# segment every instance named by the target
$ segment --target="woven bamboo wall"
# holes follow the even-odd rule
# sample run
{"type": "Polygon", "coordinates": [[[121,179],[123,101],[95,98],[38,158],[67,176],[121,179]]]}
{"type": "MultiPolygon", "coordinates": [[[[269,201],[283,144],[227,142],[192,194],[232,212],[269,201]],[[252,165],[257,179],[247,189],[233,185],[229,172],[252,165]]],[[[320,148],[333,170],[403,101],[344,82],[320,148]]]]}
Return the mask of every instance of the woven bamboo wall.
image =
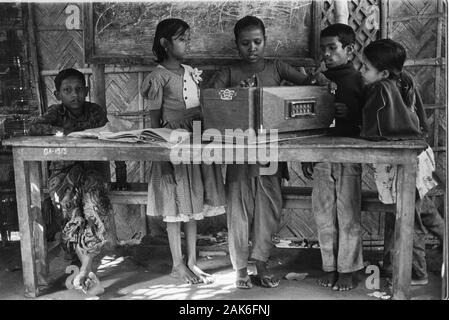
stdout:
{"type": "MultiPolygon", "coordinates": [[[[421,86],[424,100],[433,129],[428,141],[436,152],[437,162],[437,174],[443,182],[446,172],[446,116],[444,105],[446,100],[445,85],[445,60],[441,58],[444,54],[446,40],[442,31],[446,28],[446,17],[440,1],[424,0],[404,0],[390,1],[370,0],[349,0],[349,24],[356,30],[357,38],[355,64],[358,65],[362,48],[371,41],[386,35],[404,44],[409,52],[408,70],[412,72],[421,86]],[[378,30],[381,26],[380,16],[381,12],[387,12],[388,26],[383,30],[378,30]]],[[[81,21],[79,29],[68,30],[65,25],[67,3],[34,3],[34,11],[41,73],[45,84],[45,100],[48,105],[56,102],[53,96],[54,87],[53,80],[57,70],[68,67],[79,68],[86,73],[86,79],[90,80],[91,70],[84,60],[82,20],[84,14],[80,15],[81,21]]],[[[106,99],[108,113],[112,115],[143,110],[143,101],[139,94],[140,85],[149,70],[137,67],[127,73],[113,68],[122,66],[106,66],[106,99]]],[[[316,229],[311,212],[306,210],[285,210],[279,234],[286,237],[295,237],[312,239],[316,238],[316,229]]],[[[116,209],[121,213],[119,230],[125,238],[139,230],[139,220],[135,218],[139,213],[139,208],[129,206],[116,209]]],[[[364,240],[377,240],[383,237],[383,214],[371,213],[363,215],[364,240]]],[[[144,181],[146,168],[138,163],[128,162],[128,181],[144,181]]],[[[291,178],[288,185],[308,185],[301,172],[300,163],[289,163],[291,178]]],[[[333,0],[323,1],[322,28],[333,23],[333,0]]],[[[363,188],[374,189],[372,171],[365,165],[364,169],[363,188]]],[[[124,117],[134,123],[136,127],[143,125],[142,118],[124,117]]],[[[207,77],[215,67],[206,65],[207,77]]],[[[83,6],[77,4],[81,12],[83,6]]]]}
{"type": "Polygon", "coordinates": [[[436,169],[436,174],[441,182],[432,199],[444,215],[444,203],[446,179],[447,108],[446,75],[447,59],[446,54],[447,2],[442,0],[399,0],[389,1],[386,13],[387,17],[385,32],[388,37],[401,43],[407,49],[408,57],[406,70],[413,74],[420,89],[431,129],[427,141],[435,153],[436,169]]]}

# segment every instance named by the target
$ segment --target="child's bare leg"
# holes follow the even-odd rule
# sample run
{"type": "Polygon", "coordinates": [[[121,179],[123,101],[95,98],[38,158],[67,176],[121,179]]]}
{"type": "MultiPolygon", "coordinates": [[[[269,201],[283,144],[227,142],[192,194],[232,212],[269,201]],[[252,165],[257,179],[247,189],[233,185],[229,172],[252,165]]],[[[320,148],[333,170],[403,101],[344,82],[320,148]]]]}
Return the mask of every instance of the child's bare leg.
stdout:
{"type": "Polygon", "coordinates": [[[84,289],[86,293],[94,295],[98,295],[104,293],[104,288],[101,284],[99,280],[96,276],[92,269],[92,264],[94,257],[92,254],[84,253],[77,244],[76,249],[77,255],[81,263],[79,274],[74,278],[74,283],[75,287],[80,288],[80,287],[84,289]]]}
{"type": "Polygon", "coordinates": [[[197,266],[196,255],[196,243],[197,227],[196,222],[197,221],[193,220],[185,223],[185,229],[187,244],[187,252],[188,256],[187,265],[190,270],[203,282],[207,284],[215,282],[215,280],[213,276],[203,271],[197,266]]]}
{"type": "Polygon", "coordinates": [[[171,253],[173,261],[173,266],[171,276],[178,278],[190,284],[194,284],[199,283],[200,279],[188,269],[183,260],[182,257],[181,239],[180,222],[167,222],[167,230],[170,248],[171,253]]]}
{"type": "Polygon", "coordinates": [[[322,276],[317,281],[320,286],[327,287],[333,287],[335,284],[338,278],[338,273],[335,271],[330,271],[332,272],[327,272],[322,276]]]}
{"type": "MultiPolygon", "coordinates": [[[[91,273],[92,269],[93,256],[88,254],[84,253],[83,252],[79,246],[78,244],[76,247],[76,253],[81,263],[81,266],[79,272],[79,277],[80,281],[84,281],[88,276],[88,275],[90,271],[91,273]]],[[[83,282],[79,283],[82,284],[82,283],[83,282]]]]}
{"type": "Polygon", "coordinates": [[[338,273],[338,279],[333,286],[332,289],[336,291],[346,291],[350,290],[354,288],[353,277],[353,273],[349,272],[351,273],[338,273]]]}

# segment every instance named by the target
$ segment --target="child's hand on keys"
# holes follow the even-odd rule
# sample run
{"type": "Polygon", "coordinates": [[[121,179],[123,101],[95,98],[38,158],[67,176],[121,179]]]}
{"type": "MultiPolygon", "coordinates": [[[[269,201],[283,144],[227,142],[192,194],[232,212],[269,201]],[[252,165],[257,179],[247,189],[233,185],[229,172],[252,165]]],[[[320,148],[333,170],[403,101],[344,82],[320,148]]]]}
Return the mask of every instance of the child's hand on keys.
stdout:
{"type": "Polygon", "coordinates": [[[348,114],[348,107],[343,103],[335,103],[335,117],[342,118],[347,118],[348,114]]]}
{"type": "Polygon", "coordinates": [[[337,88],[337,84],[331,81],[331,82],[328,83],[328,87],[329,93],[334,94],[336,93],[338,86],[337,88]]]}
{"type": "Polygon", "coordinates": [[[246,79],[241,81],[240,84],[241,87],[256,87],[257,85],[257,80],[256,75],[254,75],[246,79]]]}

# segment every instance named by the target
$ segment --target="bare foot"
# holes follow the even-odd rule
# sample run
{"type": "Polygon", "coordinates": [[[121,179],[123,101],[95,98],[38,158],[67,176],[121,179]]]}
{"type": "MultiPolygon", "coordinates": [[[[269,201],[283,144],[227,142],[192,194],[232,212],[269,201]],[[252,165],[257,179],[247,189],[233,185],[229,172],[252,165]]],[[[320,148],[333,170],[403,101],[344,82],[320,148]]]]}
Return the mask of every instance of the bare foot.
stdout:
{"type": "Polygon", "coordinates": [[[104,287],[101,284],[97,276],[92,272],[90,272],[85,282],[85,289],[83,290],[86,294],[93,295],[97,296],[103,294],[105,291],[104,287]]]}
{"type": "Polygon", "coordinates": [[[254,279],[258,285],[268,288],[273,288],[279,286],[280,282],[280,280],[274,275],[270,273],[267,267],[267,262],[258,260],[256,260],[256,264],[257,276],[254,277],[254,279]]]}
{"type": "Polygon", "coordinates": [[[215,280],[215,278],[211,275],[203,271],[195,264],[193,265],[188,265],[188,267],[203,283],[208,284],[213,283],[215,280]]]}
{"type": "Polygon", "coordinates": [[[353,280],[353,273],[338,273],[338,279],[333,286],[332,289],[336,291],[348,291],[352,289],[353,289],[354,285],[353,280]]]}
{"type": "Polygon", "coordinates": [[[82,290],[85,282],[88,277],[88,273],[89,272],[80,270],[80,272],[74,277],[73,282],[74,288],[78,290],[82,290]]]}
{"type": "Polygon", "coordinates": [[[174,266],[170,275],[173,277],[178,278],[189,284],[196,284],[200,283],[200,278],[197,276],[183,264],[181,264],[175,267],[176,266],[174,266]]]}
{"type": "Polygon", "coordinates": [[[320,277],[317,281],[318,285],[325,287],[333,287],[337,280],[338,275],[336,271],[332,271],[330,272],[326,272],[324,276],[320,277]]]}

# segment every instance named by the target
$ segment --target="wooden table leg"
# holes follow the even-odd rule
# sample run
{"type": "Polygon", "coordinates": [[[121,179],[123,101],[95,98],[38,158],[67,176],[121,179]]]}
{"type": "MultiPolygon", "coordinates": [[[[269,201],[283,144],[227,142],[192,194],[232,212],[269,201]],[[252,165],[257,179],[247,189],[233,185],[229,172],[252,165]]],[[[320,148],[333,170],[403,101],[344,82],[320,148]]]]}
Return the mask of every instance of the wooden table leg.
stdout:
{"type": "Polygon", "coordinates": [[[31,204],[29,169],[29,164],[23,161],[21,155],[20,150],[13,150],[13,155],[16,195],[19,224],[23,277],[26,297],[36,297],[39,295],[39,291],[37,277],[37,272],[35,264],[35,252],[33,234],[33,223],[34,219],[32,215],[31,204]]]}
{"type": "Polygon", "coordinates": [[[43,180],[42,167],[40,162],[30,162],[29,166],[31,201],[31,212],[33,219],[33,236],[34,240],[33,242],[35,253],[35,263],[38,280],[38,284],[44,286],[48,285],[47,279],[48,275],[47,250],[45,223],[42,212],[43,194],[43,180]]]}
{"type": "Polygon", "coordinates": [[[393,255],[393,299],[400,300],[409,299],[410,284],[411,280],[412,258],[414,223],[416,176],[416,164],[413,165],[398,165],[397,190],[396,217],[393,255]]]}

